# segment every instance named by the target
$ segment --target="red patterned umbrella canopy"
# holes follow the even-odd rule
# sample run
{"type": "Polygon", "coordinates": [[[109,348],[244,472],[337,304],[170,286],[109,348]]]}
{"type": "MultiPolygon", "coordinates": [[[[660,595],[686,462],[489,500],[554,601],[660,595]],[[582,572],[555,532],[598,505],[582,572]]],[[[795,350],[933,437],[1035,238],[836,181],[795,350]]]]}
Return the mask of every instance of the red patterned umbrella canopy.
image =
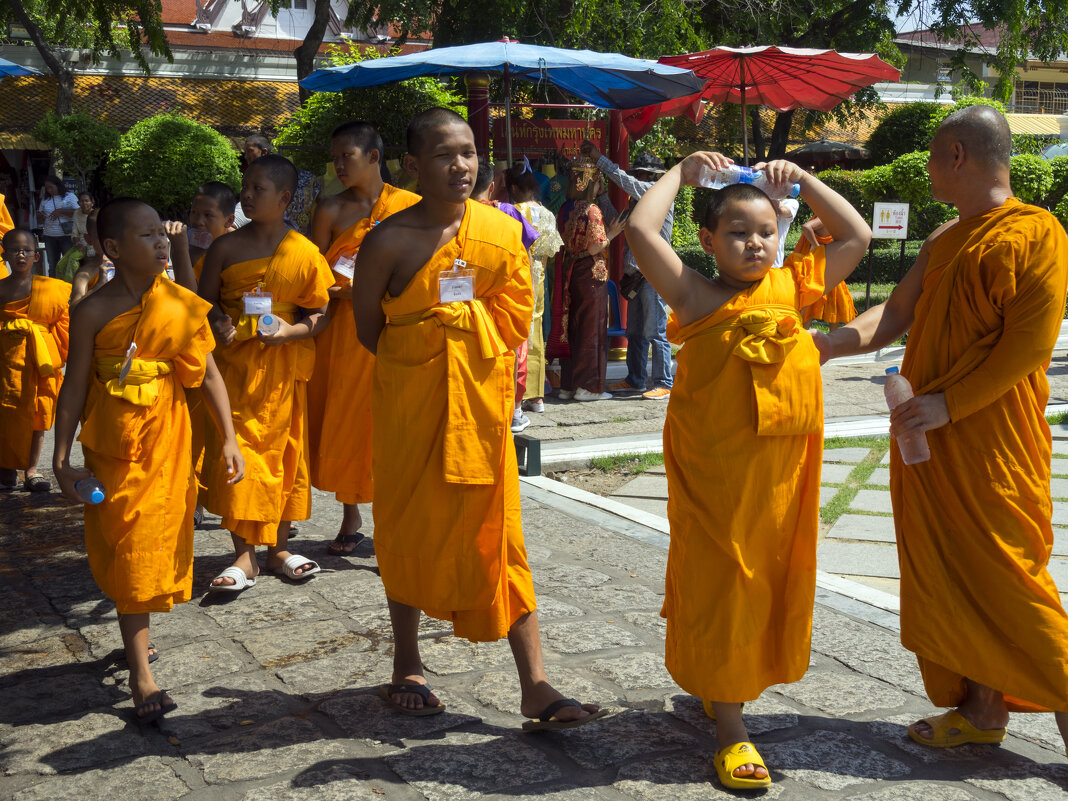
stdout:
{"type": "MultiPolygon", "coordinates": [[[[779,111],[801,108],[828,111],[852,96],[859,90],[879,82],[899,80],[899,70],[874,54],[841,53],[831,50],[769,46],[740,48],[719,47],[697,53],[661,57],[660,63],[691,69],[705,83],[699,97],[712,103],[740,103],[744,107],[750,104],[764,105],[779,111]]],[[[748,149],[747,134],[743,124],[743,140],[746,153],[748,149]]],[[[676,107],[683,99],[673,101],[676,107]]]]}

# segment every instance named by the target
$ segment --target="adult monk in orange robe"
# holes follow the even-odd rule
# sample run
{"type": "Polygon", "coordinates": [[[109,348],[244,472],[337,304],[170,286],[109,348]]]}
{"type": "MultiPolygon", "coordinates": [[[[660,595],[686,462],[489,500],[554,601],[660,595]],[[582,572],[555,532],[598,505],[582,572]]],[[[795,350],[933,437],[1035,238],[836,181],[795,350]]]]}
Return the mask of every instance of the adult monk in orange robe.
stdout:
{"type": "Polygon", "coordinates": [[[62,370],[68,351],[70,285],[61,280],[32,275],[32,271],[39,258],[34,235],[27,230],[13,229],[3,235],[4,260],[12,265],[13,273],[0,281],[0,486],[14,487],[17,482],[17,470],[24,470],[24,488],[29,491],[50,491],[51,483],[36,472],[45,433],[53,426],[56,402],[63,378],[62,370]]]}
{"type": "Polygon", "coordinates": [[[890,432],[898,437],[926,432],[931,460],[905,467],[896,446],[892,447],[891,488],[901,570],[901,633],[903,645],[917,654],[927,693],[934,704],[954,710],[910,725],[909,736],[917,742],[940,747],[1002,741],[1010,712],[1053,711],[1068,743],[1068,618],[1047,567],[1052,547],[1050,478],[1052,437],[1044,415],[1049,389],[1045,373],[1061,326],[1068,283],[1068,241],[1058,221],[1046,211],[1012,198],[1009,178],[1010,132],[1004,116],[992,108],[976,105],[948,116],[931,142],[928,166],[934,198],[955,205],[960,215],[927,238],[916,264],[886,302],[859,316],[852,324],[818,340],[825,358],[877,349],[909,331],[901,373],[912,383],[916,397],[893,410],[890,432]]]}
{"type": "Polygon", "coordinates": [[[419,196],[384,183],[380,172],[385,147],[375,127],[363,121],[349,121],[337,127],[331,135],[331,151],[334,168],[345,191],[319,201],[313,220],[311,237],[333,269],[335,283],[330,289],[329,325],[316,336],[316,365],[308,386],[311,484],[320,490],[332,491],[344,507],[341,528],[327,549],[331,555],[351,555],[363,538],[359,531],[363,523],[357,504],[373,501],[371,392],[375,358],[358,342],[352,308],[354,261],[365,236],[374,227],[394,213],[418,202],[419,196]]]}
{"type": "Polygon", "coordinates": [[[100,240],[115,264],[116,278],[88,297],[75,310],[72,322],[73,345],[65,383],[60,395],[53,466],[64,494],[86,504],[85,529],[88,562],[98,586],[115,602],[128,662],[137,723],[148,723],[178,706],[156,683],[149,667],[149,615],[190,599],[192,579],[193,511],[197,491],[190,458],[190,426],[184,388],[204,383],[206,400],[227,441],[222,453],[231,481],[239,481],[244,469],[231,424],[225,388],[210,356],[214,341],[206,319],[210,305],[163,275],[167,262],[167,232],[154,210],[138,200],[120,198],[104,206],[98,217],[100,240]],[[91,503],[75,484],[95,476],[106,496],[91,503]],[[70,466],[70,453],[79,417],[85,469],[70,466]]]}
{"type": "Polygon", "coordinates": [[[376,357],[373,397],[376,554],[389,605],[394,635],[394,673],[381,693],[391,707],[405,714],[433,714],[445,708],[426,684],[417,639],[420,611],[453,622],[455,634],[476,642],[509,638],[520,680],[525,728],[553,728],[584,724],[605,713],[595,706],[564,698],[548,681],[543,666],[533,588],[522,533],[516,458],[509,431],[514,402],[513,351],[528,336],[534,298],[520,223],[470,199],[478,165],[473,133],[461,116],[438,107],[419,114],[409,123],[406,168],[419,182],[422,201],[393,215],[366,236],[356,266],[355,317],[360,340],[376,357]]]}
{"type": "Polygon", "coordinates": [[[673,311],[667,329],[669,339],[681,345],[676,380],[668,406],[664,437],[671,533],[663,614],[667,621],[666,666],[681,688],[704,699],[706,711],[718,721],[714,764],[721,783],[731,789],[753,789],[770,785],[770,776],[742,721],[741,704],[756,697],[770,685],[799,680],[808,668],[815,583],[822,439],[822,388],[817,351],[801,324],[801,311],[853,270],[870,241],[870,229],[846,200],[791,162],[775,161],[760,166],[775,185],[800,184],[802,197],[826,224],[835,241],[803,256],[792,254],[779,269],[773,269],[778,249],[778,218],[772,201],[759,188],[738,184],[714,193],[698,236],[705,251],[715,255],[719,275],[712,281],[686,267],[659,231],[681,185],[695,185],[704,169],[724,169],[733,162],[719,153],[696,153],[671,169],[640,200],[628,220],[627,238],[640,270],[673,311]]]}
{"type": "Polygon", "coordinates": [[[212,581],[211,590],[236,592],[254,585],[259,569],[254,553],[257,545],[267,545],[267,570],[300,581],[320,571],[316,562],[288,552],[289,522],[309,518],[311,503],[308,464],[306,413],[307,382],[313,370],[315,354],[313,337],[324,324],[329,287],[334,283],[328,265],[313,243],[287,226],[282,218],[296,187],[297,171],[286,158],[270,154],[258,158],[244,173],[241,206],[250,223],[212,243],[206,256],[197,292],[218,307],[213,323],[218,341],[215,356],[232,401],[234,425],[247,464],[245,481],[237,485],[228,484],[218,465],[219,439],[207,430],[203,481],[207,488],[204,507],[223,518],[222,525],[231,532],[235,548],[235,563],[212,581]],[[278,330],[270,334],[259,330],[260,320],[269,314],[279,322],[278,330]]]}

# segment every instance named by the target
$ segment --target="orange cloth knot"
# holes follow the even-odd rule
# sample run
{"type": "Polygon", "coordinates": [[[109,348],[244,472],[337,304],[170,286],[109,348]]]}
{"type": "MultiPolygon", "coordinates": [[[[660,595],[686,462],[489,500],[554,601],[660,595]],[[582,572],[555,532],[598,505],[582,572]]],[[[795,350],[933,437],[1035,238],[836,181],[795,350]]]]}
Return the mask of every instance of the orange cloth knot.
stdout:
{"type": "Polygon", "coordinates": [[[767,306],[743,311],[723,328],[741,328],[747,333],[735,346],[733,350],[734,355],[751,362],[770,364],[782,362],[797,344],[799,334],[802,330],[800,316],[796,309],[788,307],[767,306]]]}

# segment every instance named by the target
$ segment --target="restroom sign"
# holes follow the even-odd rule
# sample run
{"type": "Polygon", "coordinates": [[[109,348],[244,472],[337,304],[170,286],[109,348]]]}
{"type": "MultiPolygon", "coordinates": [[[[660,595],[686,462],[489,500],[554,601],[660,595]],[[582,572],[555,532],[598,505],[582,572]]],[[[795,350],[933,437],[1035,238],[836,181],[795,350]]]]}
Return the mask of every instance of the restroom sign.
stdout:
{"type": "Polygon", "coordinates": [[[875,202],[874,207],[872,225],[873,239],[898,239],[903,240],[907,239],[909,208],[909,203],[895,203],[875,202]]]}

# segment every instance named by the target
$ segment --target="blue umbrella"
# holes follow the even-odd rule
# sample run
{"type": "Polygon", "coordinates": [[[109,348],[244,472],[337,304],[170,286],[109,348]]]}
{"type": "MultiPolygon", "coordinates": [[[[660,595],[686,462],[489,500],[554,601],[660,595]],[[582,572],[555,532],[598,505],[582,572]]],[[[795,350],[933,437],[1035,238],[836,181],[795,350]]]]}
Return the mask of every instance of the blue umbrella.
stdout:
{"type": "Polygon", "coordinates": [[[10,76],[18,76],[39,75],[43,73],[35,69],[22,66],[10,61],[0,58],[0,78],[10,76]]]}
{"type": "Polygon", "coordinates": [[[1045,159],[1051,160],[1056,157],[1068,155],[1068,143],[1063,142],[1061,143],[1051,145],[1043,150],[1042,154],[1045,159]]]}
{"type": "MultiPolygon", "coordinates": [[[[599,108],[631,109],[658,103],[700,91],[704,83],[689,70],[619,55],[501,41],[433,49],[409,55],[366,60],[355,64],[324,68],[316,71],[300,82],[303,87],[315,91],[339,91],[349,88],[374,86],[417,77],[437,77],[461,75],[471,72],[501,72],[505,77],[506,117],[510,119],[509,79],[516,77],[532,82],[548,82],[599,108]]],[[[509,157],[511,162],[509,127],[509,157]]]]}

